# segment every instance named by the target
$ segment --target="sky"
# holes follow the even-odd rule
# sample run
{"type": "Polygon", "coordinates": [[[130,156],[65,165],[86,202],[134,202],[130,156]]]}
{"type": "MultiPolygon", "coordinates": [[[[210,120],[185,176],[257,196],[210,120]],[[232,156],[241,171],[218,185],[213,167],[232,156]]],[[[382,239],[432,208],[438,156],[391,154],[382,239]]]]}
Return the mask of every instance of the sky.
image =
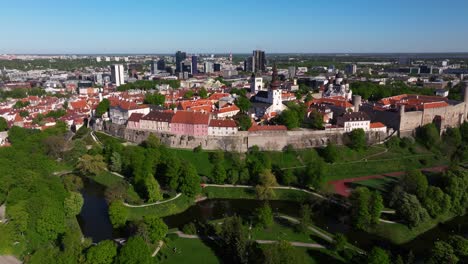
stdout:
{"type": "Polygon", "coordinates": [[[262,49],[269,53],[362,53],[385,52],[468,52],[468,0],[462,0],[268,0],[70,0],[0,0],[0,54],[36,54],[41,53],[52,54],[173,53],[178,50],[194,53],[249,53],[255,49],[262,49]]]}

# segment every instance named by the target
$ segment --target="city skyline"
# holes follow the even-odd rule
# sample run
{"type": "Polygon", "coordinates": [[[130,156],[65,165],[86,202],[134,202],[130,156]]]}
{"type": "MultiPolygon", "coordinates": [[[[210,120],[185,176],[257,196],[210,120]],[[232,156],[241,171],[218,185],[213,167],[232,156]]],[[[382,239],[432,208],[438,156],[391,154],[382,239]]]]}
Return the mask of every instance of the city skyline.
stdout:
{"type": "Polygon", "coordinates": [[[195,2],[181,0],[175,3],[140,1],[138,5],[122,1],[101,1],[97,3],[87,0],[72,3],[53,0],[37,2],[28,0],[20,3],[11,2],[3,7],[5,12],[0,19],[0,23],[11,26],[4,28],[2,41],[0,45],[0,53],[19,54],[171,54],[176,50],[183,50],[190,54],[197,53],[249,53],[254,49],[266,50],[269,54],[278,53],[393,53],[468,52],[468,30],[464,25],[468,24],[468,17],[463,12],[468,9],[468,3],[461,0],[448,0],[442,5],[437,1],[393,1],[389,3],[382,1],[348,1],[340,0],[332,2],[296,0],[289,4],[280,5],[274,2],[261,0],[254,3],[245,0],[228,3],[208,0],[195,2]]]}

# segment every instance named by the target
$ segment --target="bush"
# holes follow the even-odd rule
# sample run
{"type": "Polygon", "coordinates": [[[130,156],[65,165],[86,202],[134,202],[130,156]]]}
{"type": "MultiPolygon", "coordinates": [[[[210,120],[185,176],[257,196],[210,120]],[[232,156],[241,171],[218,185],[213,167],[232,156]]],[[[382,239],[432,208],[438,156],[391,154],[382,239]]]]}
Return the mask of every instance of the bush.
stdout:
{"type": "Polygon", "coordinates": [[[194,154],[195,153],[200,153],[202,150],[202,146],[200,145],[196,147],[193,149],[194,154]]]}
{"type": "Polygon", "coordinates": [[[197,233],[197,229],[195,224],[191,222],[191,223],[184,225],[182,229],[183,233],[190,235],[196,235],[197,233]]]}

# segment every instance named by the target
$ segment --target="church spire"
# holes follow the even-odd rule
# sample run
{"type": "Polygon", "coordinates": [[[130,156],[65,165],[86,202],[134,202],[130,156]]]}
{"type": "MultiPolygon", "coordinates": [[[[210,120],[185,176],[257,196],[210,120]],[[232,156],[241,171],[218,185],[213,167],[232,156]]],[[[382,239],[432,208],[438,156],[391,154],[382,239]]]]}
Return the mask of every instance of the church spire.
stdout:
{"type": "Polygon", "coordinates": [[[274,63],[273,68],[272,79],[271,84],[270,86],[272,90],[276,90],[277,89],[280,87],[280,83],[278,79],[278,72],[277,68],[276,63],[274,63]]]}

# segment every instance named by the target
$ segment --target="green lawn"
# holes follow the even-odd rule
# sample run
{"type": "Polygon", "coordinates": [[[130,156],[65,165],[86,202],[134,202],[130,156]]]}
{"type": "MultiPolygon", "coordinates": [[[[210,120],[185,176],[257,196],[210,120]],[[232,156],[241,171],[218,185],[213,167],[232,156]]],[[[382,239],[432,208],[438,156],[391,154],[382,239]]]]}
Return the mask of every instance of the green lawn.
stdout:
{"type": "Polygon", "coordinates": [[[117,143],[122,143],[127,142],[123,139],[119,138],[110,136],[110,135],[100,132],[95,132],[96,137],[104,144],[106,144],[106,142],[111,142],[113,141],[117,143]]]}
{"type": "Polygon", "coordinates": [[[252,240],[274,240],[278,241],[282,240],[289,241],[309,243],[319,243],[313,239],[314,234],[311,231],[306,233],[296,232],[294,224],[291,224],[285,220],[282,219],[279,221],[275,219],[274,224],[270,227],[266,229],[259,227],[255,227],[251,230],[252,240]]]}
{"type": "Polygon", "coordinates": [[[128,181],[113,174],[108,171],[105,171],[101,173],[100,174],[90,178],[96,182],[106,187],[107,188],[114,186],[118,184],[122,184],[127,186],[126,198],[125,200],[130,203],[134,204],[135,203],[141,203],[141,199],[134,189],[133,186],[128,183],[128,181]]]}
{"type": "Polygon", "coordinates": [[[155,263],[175,264],[188,263],[192,263],[215,264],[220,262],[212,249],[206,245],[199,239],[193,239],[179,238],[171,235],[171,239],[167,239],[167,243],[163,247],[159,253],[157,259],[159,260],[155,263]],[[176,252],[174,252],[174,248],[176,248],[176,252]]]}
{"type": "Polygon", "coordinates": [[[173,153],[177,156],[177,157],[182,159],[191,163],[196,167],[197,171],[200,175],[207,176],[211,174],[212,169],[213,165],[210,163],[209,158],[209,152],[205,151],[197,152],[191,151],[193,150],[173,149],[169,149],[167,150],[173,153]]]}
{"type": "Polygon", "coordinates": [[[188,209],[192,205],[194,204],[193,198],[190,198],[184,195],[183,195],[178,198],[170,202],[162,204],[151,206],[146,207],[132,208],[128,207],[129,211],[129,215],[128,220],[132,221],[133,220],[138,220],[143,218],[143,216],[150,215],[159,217],[163,217],[176,214],[181,213],[188,209]]]}
{"type": "MultiPolygon", "coordinates": [[[[215,198],[222,199],[256,199],[256,193],[254,188],[237,188],[215,187],[204,187],[203,192],[208,198],[215,199],[215,198]]],[[[275,196],[271,200],[282,200],[302,202],[310,197],[310,194],[301,191],[293,190],[276,189],[274,190],[275,196]]]]}
{"type": "Polygon", "coordinates": [[[414,228],[410,229],[406,225],[400,224],[391,224],[381,223],[376,226],[369,229],[368,232],[375,234],[388,240],[396,244],[403,244],[412,240],[418,236],[435,227],[440,223],[445,222],[456,216],[451,213],[447,213],[436,218],[425,222],[414,228]]]}

